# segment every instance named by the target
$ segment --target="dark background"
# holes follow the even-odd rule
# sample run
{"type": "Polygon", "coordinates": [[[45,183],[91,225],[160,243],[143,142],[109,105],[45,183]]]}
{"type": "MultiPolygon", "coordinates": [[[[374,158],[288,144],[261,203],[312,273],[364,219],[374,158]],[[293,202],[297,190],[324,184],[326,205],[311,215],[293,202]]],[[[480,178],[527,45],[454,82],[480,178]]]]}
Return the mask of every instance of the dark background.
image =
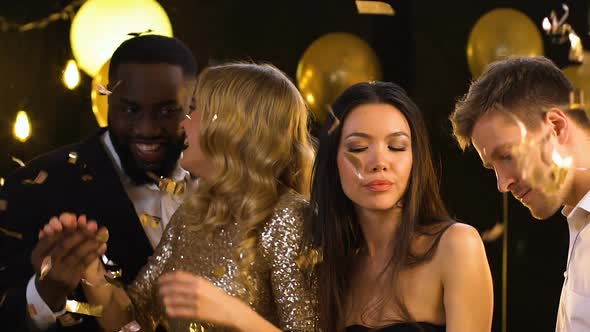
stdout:
{"type": "MultiPolygon", "coordinates": [[[[561,2],[533,0],[507,1],[457,1],[389,0],[396,11],[396,16],[378,16],[358,15],[353,0],[311,0],[289,1],[251,0],[169,0],[160,2],[170,17],[175,35],[186,42],[195,51],[200,67],[216,61],[250,59],[271,62],[294,78],[298,61],[308,45],[321,35],[331,32],[352,32],[365,40],[377,51],[383,70],[383,79],[400,83],[422,109],[429,125],[435,159],[440,166],[443,195],[454,216],[484,232],[502,219],[502,196],[496,191],[494,174],[483,169],[477,156],[473,151],[462,153],[451,138],[448,117],[457,98],[466,92],[471,77],[466,60],[466,45],[470,30],[481,15],[496,7],[509,7],[517,9],[528,15],[540,28],[542,19],[553,9],[561,10],[561,2]]],[[[57,21],[44,28],[21,33],[16,31],[0,32],[0,176],[7,176],[16,166],[9,156],[15,156],[25,160],[64,144],[76,141],[92,133],[98,128],[91,110],[90,97],[91,78],[82,73],[82,84],[74,91],[67,90],[60,79],[66,61],[72,57],[69,42],[69,21],[57,21]],[[32,121],[33,137],[23,145],[12,137],[12,126],[17,110],[22,107],[26,109],[32,121]]],[[[535,222],[521,205],[510,196],[508,207],[509,222],[508,261],[508,331],[553,331],[567,253],[568,240],[566,220],[559,214],[545,222],[535,222]]],[[[64,7],[69,1],[20,0],[0,2],[0,16],[10,21],[25,23],[42,18],[64,7]]],[[[485,245],[494,278],[495,294],[494,331],[501,331],[502,244],[500,239],[485,245]]],[[[580,36],[584,44],[588,45],[588,1],[566,1],[571,10],[569,21],[580,36]]],[[[567,47],[552,44],[544,34],[545,54],[561,67],[567,65],[567,47]]]]}

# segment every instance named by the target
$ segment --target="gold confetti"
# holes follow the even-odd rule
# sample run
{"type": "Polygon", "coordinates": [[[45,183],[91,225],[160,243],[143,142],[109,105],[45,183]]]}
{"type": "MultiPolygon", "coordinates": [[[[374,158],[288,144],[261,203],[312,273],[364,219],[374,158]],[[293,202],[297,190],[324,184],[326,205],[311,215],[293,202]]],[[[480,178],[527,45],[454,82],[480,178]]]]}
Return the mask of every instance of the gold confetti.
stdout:
{"type": "Polygon", "coordinates": [[[385,2],[381,1],[355,1],[358,13],[361,14],[385,15],[391,16],[395,15],[395,10],[391,6],[391,5],[385,2]]]}
{"type": "Polygon", "coordinates": [[[362,161],[357,157],[353,154],[349,152],[344,152],[344,155],[347,160],[351,163],[355,171],[355,174],[360,181],[364,180],[364,176],[363,173],[364,167],[362,161]]]}
{"type": "Polygon", "coordinates": [[[59,320],[61,325],[65,327],[68,327],[80,324],[83,320],[82,318],[76,318],[72,315],[68,313],[58,317],[58,321],[59,320]]]}
{"type": "Polygon", "coordinates": [[[48,174],[46,171],[42,170],[41,170],[33,180],[29,179],[26,179],[21,183],[30,185],[35,184],[41,184],[45,182],[48,176],[48,174]]]}
{"type": "Polygon", "coordinates": [[[222,278],[225,274],[226,273],[226,269],[225,266],[220,265],[222,266],[217,266],[212,272],[213,275],[218,279],[222,278]]]}
{"type": "Polygon", "coordinates": [[[5,234],[6,235],[17,239],[22,240],[23,236],[21,233],[16,232],[6,229],[2,227],[0,227],[0,232],[5,234]]]}
{"type": "Polygon", "coordinates": [[[73,151],[68,153],[68,162],[72,164],[76,164],[78,156],[77,152],[73,151]]]}
{"type": "Polygon", "coordinates": [[[7,210],[8,202],[6,200],[2,199],[0,199],[0,212],[3,212],[7,210]]]}
{"type": "Polygon", "coordinates": [[[322,262],[323,258],[323,256],[319,250],[315,249],[311,249],[306,251],[297,257],[296,262],[296,263],[300,270],[306,270],[313,267],[318,264],[322,262]]]}
{"type": "Polygon", "coordinates": [[[52,268],[52,261],[50,256],[45,256],[41,264],[40,271],[39,280],[43,280],[45,278],[52,268]]]}
{"type": "Polygon", "coordinates": [[[0,177],[0,187],[3,187],[5,184],[5,179],[2,177],[0,177]]]}
{"type": "Polygon", "coordinates": [[[160,227],[159,226],[161,219],[161,218],[154,216],[149,215],[145,213],[142,213],[140,216],[140,221],[143,226],[148,226],[154,228],[160,227]]]}
{"type": "Polygon", "coordinates": [[[189,332],[206,332],[205,328],[204,326],[194,322],[191,322],[189,325],[189,332]]]}
{"type": "Polygon", "coordinates": [[[166,178],[162,178],[158,183],[158,188],[159,186],[160,190],[174,195],[182,195],[185,193],[186,187],[186,181],[177,181],[179,182],[166,178]]]}
{"type": "Polygon", "coordinates": [[[119,288],[124,288],[124,286],[121,280],[119,279],[121,278],[123,273],[122,269],[117,269],[119,270],[112,271],[108,271],[104,276],[105,280],[110,284],[115,286],[119,288]]]}
{"type": "Polygon", "coordinates": [[[25,167],[25,163],[21,160],[20,159],[13,156],[10,158],[21,167],[25,167]]]}
{"type": "Polygon", "coordinates": [[[86,182],[92,181],[93,180],[93,176],[89,174],[86,174],[82,176],[81,179],[86,182]]]}
{"type": "Polygon", "coordinates": [[[504,224],[502,223],[496,223],[492,228],[487,230],[482,233],[481,237],[484,242],[492,242],[498,239],[503,235],[504,231],[504,224]]]}
{"type": "Polygon", "coordinates": [[[107,228],[103,228],[99,229],[96,235],[96,240],[98,240],[100,242],[107,243],[109,238],[109,233],[107,228]]]}
{"type": "Polygon", "coordinates": [[[115,89],[120,85],[122,81],[120,80],[115,83],[115,84],[110,91],[106,86],[99,84],[96,85],[96,89],[99,94],[104,96],[105,95],[107,96],[112,94],[115,89]]]}
{"type": "Polygon", "coordinates": [[[331,106],[330,105],[326,105],[328,109],[330,115],[333,117],[334,121],[332,125],[329,129],[328,131],[328,135],[330,135],[337,129],[340,124],[340,122],[339,118],[335,115],[331,106]]]}
{"type": "Polygon", "coordinates": [[[66,303],[65,310],[72,313],[76,313],[86,315],[97,317],[101,317],[103,308],[102,305],[94,305],[86,303],[73,300],[67,300],[66,303]]]}

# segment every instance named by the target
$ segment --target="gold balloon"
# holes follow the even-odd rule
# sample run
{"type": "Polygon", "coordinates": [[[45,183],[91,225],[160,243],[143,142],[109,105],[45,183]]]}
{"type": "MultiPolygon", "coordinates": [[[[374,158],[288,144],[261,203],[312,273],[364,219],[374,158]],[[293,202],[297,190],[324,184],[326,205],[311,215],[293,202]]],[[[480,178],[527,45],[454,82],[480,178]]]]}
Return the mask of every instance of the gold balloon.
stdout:
{"type": "Polygon", "coordinates": [[[379,80],[382,76],[380,63],[374,51],[365,41],[350,33],[329,33],[315,40],[306,50],[300,60],[297,69],[297,82],[300,91],[319,122],[324,122],[328,111],[327,105],[331,105],[339,94],[352,85],[361,82],[379,80]]]}
{"type": "Polygon", "coordinates": [[[93,79],[92,83],[91,92],[91,96],[92,110],[100,127],[107,127],[108,103],[108,96],[99,93],[99,85],[106,88],[108,85],[108,73],[109,69],[110,59],[102,65],[99,71],[93,79]]]}
{"type": "Polygon", "coordinates": [[[478,77],[483,71],[486,65],[513,55],[528,56],[538,56],[544,54],[544,48],[541,34],[533,21],[527,16],[521,12],[514,9],[506,8],[499,8],[491,11],[482,16],[477,22],[470,33],[467,46],[467,57],[470,70],[474,78],[478,77]]]}
{"type": "Polygon", "coordinates": [[[584,52],[584,57],[585,61],[579,65],[571,65],[562,69],[565,75],[575,88],[582,90],[586,100],[589,100],[590,92],[590,52],[584,52]]]}

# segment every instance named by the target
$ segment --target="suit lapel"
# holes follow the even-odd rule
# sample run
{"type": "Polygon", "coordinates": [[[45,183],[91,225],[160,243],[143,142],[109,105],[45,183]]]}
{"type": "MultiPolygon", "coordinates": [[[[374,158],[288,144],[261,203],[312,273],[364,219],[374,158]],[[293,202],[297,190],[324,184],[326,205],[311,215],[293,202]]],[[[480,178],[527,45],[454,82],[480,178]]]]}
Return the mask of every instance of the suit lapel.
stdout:
{"type": "Polygon", "coordinates": [[[94,215],[98,223],[105,226],[109,229],[110,237],[108,245],[107,256],[114,262],[123,268],[123,279],[126,284],[132,281],[139,270],[146,263],[149,256],[153,254],[153,250],[141,225],[135,209],[122,184],[119,176],[100,139],[105,130],[104,129],[81,144],[79,154],[80,162],[86,163],[86,168],[82,163],[83,172],[92,176],[92,180],[87,184],[93,187],[87,192],[94,193],[96,197],[88,198],[93,200],[92,204],[94,215]]]}

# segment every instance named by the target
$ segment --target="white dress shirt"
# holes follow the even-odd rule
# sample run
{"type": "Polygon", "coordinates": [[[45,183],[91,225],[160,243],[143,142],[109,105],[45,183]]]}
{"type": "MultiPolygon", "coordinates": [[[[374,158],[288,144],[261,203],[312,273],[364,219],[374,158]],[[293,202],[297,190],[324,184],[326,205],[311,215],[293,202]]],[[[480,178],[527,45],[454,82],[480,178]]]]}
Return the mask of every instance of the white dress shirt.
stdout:
{"type": "MultiPolygon", "coordinates": [[[[109,132],[107,130],[101,137],[102,142],[108,155],[113,163],[120,178],[124,188],[133,205],[138,216],[147,215],[152,220],[158,220],[157,223],[148,222],[142,225],[152,247],[155,248],[159,242],[165,228],[173,214],[183,201],[185,197],[168,193],[160,190],[156,184],[152,183],[141,185],[134,185],[131,180],[124,172],[122,168],[120,159],[114,148],[109,132]]],[[[38,328],[42,330],[48,329],[65,310],[54,313],[44,301],[39,294],[35,286],[35,275],[33,275],[29,281],[26,292],[27,303],[29,306],[33,305],[36,313],[32,318],[33,321],[38,328]]],[[[187,180],[187,188],[185,195],[196,185],[196,181],[191,181],[189,173],[177,165],[169,178],[178,181],[187,180]]]]}
{"type": "Polygon", "coordinates": [[[590,225],[590,190],[579,202],[574,208],[565,206],[562,212],[567,218],[570,236],[567,266],[564,275],[565,279],[561,294],[556,327],[556,332],[585,332],[590,331],[590,225]]]}

